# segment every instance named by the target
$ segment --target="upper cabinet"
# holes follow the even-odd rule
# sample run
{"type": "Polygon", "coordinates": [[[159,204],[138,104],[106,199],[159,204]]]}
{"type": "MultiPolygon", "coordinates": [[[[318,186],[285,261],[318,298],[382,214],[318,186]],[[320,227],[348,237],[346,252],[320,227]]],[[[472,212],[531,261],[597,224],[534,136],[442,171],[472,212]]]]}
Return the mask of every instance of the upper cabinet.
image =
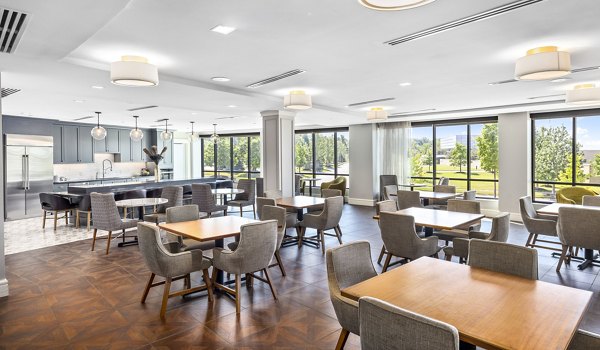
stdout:
{"type": "Polygon", "coordinates": [[[173,168],[173,141],[172,137],[169,141],[165,141],[160,138],[161,131],[157,129],[156,134],[156,141],[157,151],[160,153],[164,147],[168,147],[159,166],[162,169],[169,169],[173,168]]]}
{"type": "Polygon", "coordinates": [[[109,153],[119,153],[120,151],[120,138],[119,134],[121,130],[114,128],[106,128],[107,132],[106,139],[105,137],[106,145],[106,152],[109,153]]]}
{"type": "Polygon", "coordinates": [[[93,144],[94,139],[92,138],[91,133],[93,127],[89,126],[80,126],[78,130],[79,134],[78,135],[78,158],[79,162],[84,163],[93,163],[94,159],[94,155],[93,144]]]}
{"type": "Polygon", "coordinates": [[[52,133],[54,146],[53,153],[54,153],[53,158],[55,164],[88,163],[93,163],[93,140],[91,136],[91,127],[72,125],[57,125],[53,125],[52,133]]]}

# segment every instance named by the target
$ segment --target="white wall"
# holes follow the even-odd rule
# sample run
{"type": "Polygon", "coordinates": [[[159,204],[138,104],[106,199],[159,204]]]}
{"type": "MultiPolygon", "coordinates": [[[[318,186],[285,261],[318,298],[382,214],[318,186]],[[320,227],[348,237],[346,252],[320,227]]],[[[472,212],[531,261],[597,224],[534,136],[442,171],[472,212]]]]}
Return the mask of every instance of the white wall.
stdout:
{"type": "Polygon", "coordinates": [[[351,204],[373,206],[376,201],[378,181],[376,175],[377,161],[375,131],[375,124],[364,124],[360,125],[351,125],[349,128],[349,152],[350,162],[349,169],[350,185],[348,202],[351,204]]]}
{"type": "MultiPolygon", "coordinates": [[[[1,200],[0,203],[0,297],[8,296],[9,293],[8,282],[6,278],[5,263],[4,235],[4,229],[3,225],[4,221],[4,200],[1,200]]],[[[4,169],[3,161],[4,157],[4,147],[0,147],[0,169],[4,169]]],[[[4,172],[0,170],[0,184],[4,184],[4,172]]],[[[0,186],[0,198],[4,199],[4,186],[0,186]]],[[[2,117],[1,100],[0,98],[0,118],[2,117]]],[[[3,135],[2,128],[2,123],[0,123],[0,135],[3,135]]]]}

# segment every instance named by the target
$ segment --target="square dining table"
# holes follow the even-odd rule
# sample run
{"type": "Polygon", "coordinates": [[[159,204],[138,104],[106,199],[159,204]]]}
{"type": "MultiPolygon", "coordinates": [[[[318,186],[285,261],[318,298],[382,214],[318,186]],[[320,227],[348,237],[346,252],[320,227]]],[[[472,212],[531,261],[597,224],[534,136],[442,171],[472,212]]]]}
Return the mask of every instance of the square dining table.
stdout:
{"type": "Polygon", "coordinates": [[[592,292],[536,280],[532,280],[510,275],[427,257],[423,257],[404,265],[342,290],[342,295],[355,301],[364,296],[370,296],[387,302],[401,308],[450,324],[457,328],[461,341],[487,349],[526,349],[531,350],[566,349],[573,336],[592,297],[592,292]]]}
{"type": "Polygon", "coordinates": [[[439,192],[423,191],[418,191],[421,199],[423,199],[423,204],[425,205],[429,205],[430,200],[434,199],[443,200],[453,199],[462,194],[454,193],[439,192]]]}
{"type": "MultiPolygon", "coordinates": [[[[461,226],[464,226],[478,222],[485,217],[483,214],[476,214],[456,212],[417,207],[410,207],[412,208],[403,209],[395,212],[400,214],[413,216],[415,219],[415,225],[426,227],[426,236],[430,236],[433,232],[434,229],[443,230],[451,230],[461,226]]],[[[373,218],[377,220],[379,219],[379,215],[375,215],[373,218]]],[[[465,231],[465,237],[467,234],[465,231]]]]}
{"type": "MultiPolygon", "coordinates": [[[[303,220],[304,210],[308,208],[315,207],[323,206],[325,202],[324,198],[314,197],[308,196],[298,195],[291,197],[285,197],[276,199],[276,205],[287,209],[291,209],[296,210],[298,222],[303,220]]],[[[288,247],[286,246],[297,245],[299,238],[295,237],[285,238],[283,245],[281,246],[288,247]]],[[[301,243],[318,248],[318,245],[312,241],[305,240],[301,243]]]]}

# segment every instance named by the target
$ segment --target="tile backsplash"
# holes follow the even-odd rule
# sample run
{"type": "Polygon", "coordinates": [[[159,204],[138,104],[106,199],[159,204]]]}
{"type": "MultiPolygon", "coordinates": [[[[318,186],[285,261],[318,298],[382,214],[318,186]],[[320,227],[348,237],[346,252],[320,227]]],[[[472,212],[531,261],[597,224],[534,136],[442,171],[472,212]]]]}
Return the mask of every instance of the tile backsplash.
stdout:
{"type": "Polygon", "coordinates": [[[128,162],[126,163],[114,162],[114,154],[104,153],[96,153],[94,156],[94,163],[76,164],[54,164],[54,175],[60,177],[65,177],[69,180],[88,180],[96,178],[96,173],[98,173],[98,177],[102,177],[103,160],[108,159],[113,163],[112,171],[107,171],[105,175],[107,177],[125,177],[137,175],[140,175],[142,168],[146,167],[146,162],[128,162]]]}

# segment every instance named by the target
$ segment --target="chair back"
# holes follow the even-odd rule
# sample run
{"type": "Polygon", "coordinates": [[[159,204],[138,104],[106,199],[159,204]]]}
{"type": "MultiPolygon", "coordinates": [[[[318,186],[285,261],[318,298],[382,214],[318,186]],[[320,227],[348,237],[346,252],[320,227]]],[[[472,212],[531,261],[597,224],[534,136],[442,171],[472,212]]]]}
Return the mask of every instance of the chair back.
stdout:
{"type": "Polygon", "coordinates": [[[258,271],[268,267],[277,248],[277,226],[278,224],[276,220],[270,220],[247,224],[241,226],[240,239],[237,247],[235,251],[229,255],[232,260],[237,266],[233,266],[231,273],[243,274],[258,271]]]}
{"type": "Polygon", "coordinates": [[[320,216],[326,218],[325,222],[324,229],[329,229],[334,227],[338,225],[341,219],[342,215],[344,200],[342,196],[335,197],[325,198],[325,202],[320,216]]]}
{"type": "Polygon", "coordinates": [[[385,190],[386,186],[393,185],[395,186],[394,191],[388,193],[395,193],[398,184],[397,177],[396,175],[380,175],[379,177],[380,191],[380,200],[384,200],[388,199],[385,190]]]}
{"type": "Polygon", "coordinates": [[[580,207],[559,207],[558,231],[558,235],[561,242],[565,245],[595,250],[600,250],[600,209],[580,207]]]}
{"type": "Polygon", "coordinates": [[[406,209],[413,207],[421,207],[420,195],[418,191],[397,190],[396,195],[397,193],[398,210],[406,209]]]}
{"type": "Polygon", "coordinates": [[[119,211],[116,205],[114,195],[111,193],[97,193],[95,192],[90,194],[93,225],[95,229],[110,231],[118,230],[121,228],[122,222],[119,211]]]}
{"type": "Polygon", "coordinates": [[[138,190],[132,190],[119,193],[114,195],[115,200],[122,200],[133,199],[146,198],[146,191],[145,189],[142,189],[138,190]]]}
{"type": "Polygon", "coordinates": [[[164,188],[163,187],[160,197],[168,200],[168,202],[164,204],[159,205],[157,209],[157,213],[165,213],[167,208],[181,206],[183,202],[183,188],[179,186],[169,186],[164,188]]]}
{"type": "Polygon", "coordinates": [[[471,190],[469,191],[464,191],[463,194],[463,199],[466,200],[476,200],[476,190],[471,190]]]}
{"type": "Polygon", "coordinates": [[[272,199],[282,198],[282,191],[278,190],[267,190],[265,191],[264,192],[264,197],[267,198],[274,198],[272,199]]]}
{"type": "Polygon", "coordinates": [[[259,177],[255,179],[256,183],[256,196],[259,197],[264,197],[264,178],[259,177]]]}
{"type": "Polygon", "coordinates": [[[381,212],[380,215],[379,224],[381,232],[381,237],[387,251],[396,256],[407,257],[413,256],[413,252],[417,250],[420,239],[416,233],[415,224],[415,220],[413,216],[401,214],[393,212],[381,212]]]}
{"type": "Polygon", "coordinates": [[[597,194],[595,192],[583,187],[573,186],[569,187],[563,188],[557,191],[556,196],[556,200],[558,203],[573,204],[582,204],[582,197],[585,195],[589,195],[593,196],[597,194]]]}
{"type": "Polygon", "coordinates": [[[213,212],[216,206],[214,197],[212,193],[212,187],[208,184],[192,184],[192,203],[198,206],[200,212],[209,213],[213,212]]]}
{"type": "Polygon", "coordinates": [[[433,188],[434,192],[449,193],[456,193],[456,186],[448,185],[434,185],[433,188]]]}
{"type": "Polygon", "coordinates": [[[295,195],[300,195],[301,189],[301,185],[303,176],[298,174],[296,174],[295,177],[295,188],[294,186],[295,191],[295,195]]]}
{"type": "Polygon", "coordinates": [[[91,200],[90,195],[83,195],[81,198],[80,202],[78,204],[78,210],[86,212],[91,211],[91,200]]]}
{"type": "Polygon", "coordinates": [[[239,201],[245,201],[250,204],[255,203],[255,180],[251,179],[241,179],[238,181],[237,188],[242,190],[243,188],[244,192],[236,195],[234,200],[239,201]]]}
{"type": "Polygon", "coordinates": [[[452,325],[403,309],[381,300],[370,297],[361,297],[359,301],[360,337],[362,350],[377,350],[381,349],[402,350],[416,349],[423,350],[442,350],[459,349],[459,334],[457,329],[452,325]]]}
{"type": "Polygon", "coordinates": [[[146,197],[149,198],[161,198],[162,190],[162,188],[156,188],[152,189],[147,189],[146,192],[146,197]]]}
{"type": "Polygon", "coordinates": [[[48,210],[66,210],[72,207],[70,201],[66,198],[56,194],[46,193],[40,193],[39,195],[40,199],[40,203],[43,209],[48,210]]]}
{"type": "Polygon", "coordinates": [[[439,180],[437,185],[440,185],[445,186],[449,185],[449,178],[445,177],[441,177],[439,180]]]}
{"type": "Polygon", "coordinates": [[[372,262],[370,244],[368,241],[354,241],[326,250],[326,263],[328,283],[331,301],[333,305],[338,321],[343,328],[352,332],[359,335],[358,303],[341,295],[341,290],[345,288],[364,281],[377,275],[372,262]]]}
{"type": "Polygon", "coordinates": [[[137,226],[137,232],[139,248],[141,254],[149,270],[156,275],[164,277],[170,277],[168,259],[170,253],[165,249],[161,241],[160,232],[157,226],[141,222],[137,226]]]}
{"type": "MultiPolygon", "coordinates": [[[[453,199],[447,200],[447,210],[451,212],[458,212],[474,214],[481,214],[481,206],[480,202],[476,201],[453,199]]],[[[478,231],[481,225],[480,221],[474,224],[458,226],[457,229],[469,231],[471,228],[478,231]]]]}
{"type": "Polygon", "coordinates": [[[582,204],[585,206],[600,206],[600,196],[593,195],[595,196],[588,195],[584,195],[582,198],[582,204]]]}
{"type": "Polygon", "coordinates": [[[387,200],[385,201],[381,201],[376,203],[376,214],[379,216],[381,212],[395,212],[398,210],[396,201],[391,200],[387,200]]]}
{"type": "Polygon", "coordinates": [[[341,190],[335,189],[322,189],[321,192],[321,197],[323,198],[327,198],[339,196],[342,196],[342,194],[341,190]]]}
{"type": "Polygon", "coordinates": [[[398,186],[396,185],[387,185],[383,187],[383,192],[382,200],[394,200],[398,190],[398,186]]]}
{"type": "Polygon", "coordinates": [[[279,249],[283,240],[285,234],[286,228],[286,212],[285,208],[272,205],[265,205],[262,210],[262,217],[259,219],[264,221],[273,220],[277,220],[277,241],[276,248],[279,249]]]}
{"type": "Polygon", "coordinates": [[[261,197],[257,197],[256,200],[256,212],[259,220],[263,220],[263,216],[262,215],[263,211],[263,207],[266,205],[274,206],[277,204],[276,203],[275,199],[271,198],[261,197]]]}
{"type": "Polygon", "coordinates": [[[492,218],[492,222],[491,229],[489,237],[489,240],[500,242],[507,242],[509,234],[510,228],[510,213],[506,212],[502,212],[492,218]]]}
{"type": "Polygon", "coordinates": [[[468,265],[475,267],[497,272],[514,275],[525,278],[534,280],[538,279],[538,259],[537,250],[531,248],[500,242],[486,240],[472,239],[469,243],[468,265]]]}
{"type": "Polygon", "coordinates": [[[166,209],[166,223],[174,223],[181,222],[199,220],[199,210],[197,205],[193,204],[191,205],[187,205],[172,207],[166,209]]]}

